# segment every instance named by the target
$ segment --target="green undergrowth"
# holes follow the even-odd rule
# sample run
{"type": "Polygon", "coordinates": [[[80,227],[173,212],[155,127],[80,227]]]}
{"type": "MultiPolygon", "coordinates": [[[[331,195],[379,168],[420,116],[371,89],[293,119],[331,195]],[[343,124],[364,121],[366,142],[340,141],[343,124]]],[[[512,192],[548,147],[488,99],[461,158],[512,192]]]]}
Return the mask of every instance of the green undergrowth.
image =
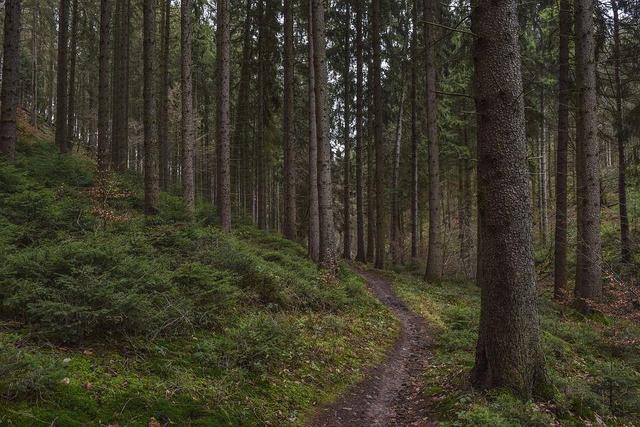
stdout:
{"type": "Polygon", "coordinates": [[[132,175],[112,175],[97,183],[93,163],[79,155],[59,157],[53,145],[27,136],[20,141],[15,166],[0,161],[0,295],[0,425],[47,425],[74,426],[95,425],[146,426],[153,417],[163,425],[297,425],[303,423],[317,405],[329,400],[361,377],[365,367],[380,360],[399,329],[389,312],[366,291],[362,279],[343,268],[336,283],[326,283],[302,246],[248,226],[237,226],[231,235],[223,234],[214,224],[215,212],[207,205],[199,205],[197,222],[188,224],[180,198],[163,192],[160,215],[150,221],[141,214],[142,196],[139,179],[132,175]]]}
{"type": "Polygon", "coordinates": [[[544,349],[549,375],[555,391],[554,402],[523,402],[506,391],[483,393],[472,390],[468,382],[468,374],[473,366],[479,314],[480,293],[475,284],[467,282],[445,282],[438,284],[426,284],[417,277],[405,273],[393,275],[395,288],[401,298],[428,320],[435,339],[433,358],[426,373],[426,393],[435,416],[445,426],[538,426],[561,425],[572,426],[595,425],[638,425],[640,418],[640,326],[629,321],[607,317],[600,314],[586,318],[569,307],[552,302],[547,291],[539,298],[544,349]]]}

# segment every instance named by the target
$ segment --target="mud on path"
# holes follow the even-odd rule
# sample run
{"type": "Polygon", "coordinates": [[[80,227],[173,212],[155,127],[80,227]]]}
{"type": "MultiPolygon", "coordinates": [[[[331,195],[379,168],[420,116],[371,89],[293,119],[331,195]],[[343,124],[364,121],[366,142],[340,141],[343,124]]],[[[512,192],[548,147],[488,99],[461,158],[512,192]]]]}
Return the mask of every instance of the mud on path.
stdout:
{"type": "Polygon", "coordinates": [[[368,282],[368,286],[376,297],[391,310],[401,323],[401,332],[394,346],[388,353],[384,362],[367,372],[364,380],[348,391],[333,404],[320,409],[318,414],[310,425],[316,427],[350,426],[434,426],[438,423],[429,420],[427,400],[422,395],[424,372],[429,362],[431,341],[424,319],[414,313],[395,295],[389,282],[378,274],[373,272],[354,270],[368,282]]]}

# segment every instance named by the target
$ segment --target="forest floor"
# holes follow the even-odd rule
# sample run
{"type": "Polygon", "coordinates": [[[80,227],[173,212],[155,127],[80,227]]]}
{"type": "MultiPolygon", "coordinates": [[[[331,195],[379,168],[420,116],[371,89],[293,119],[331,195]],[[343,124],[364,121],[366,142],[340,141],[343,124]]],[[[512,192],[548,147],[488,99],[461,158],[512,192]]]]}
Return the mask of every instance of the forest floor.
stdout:
{"type": "Polygon", "coordinates": [[[424,373],[430,359],[430,347],[432,343],[425,320],[407,307],[395,294],[391,283],[377,272],[354,269],[359,275],[365,279],[371,292],[399,319],[401,328],[399,336],[383,363],[372,369],[365,375],[365,379],[346,393],[337,401],[321,410],[311,425],[321,427],[328,426],[386,426],[390,425],[413,426],[428,426],[435,425],[430,419],[428,411],[429,406],[423,393],[424,385],[424,373]]]}

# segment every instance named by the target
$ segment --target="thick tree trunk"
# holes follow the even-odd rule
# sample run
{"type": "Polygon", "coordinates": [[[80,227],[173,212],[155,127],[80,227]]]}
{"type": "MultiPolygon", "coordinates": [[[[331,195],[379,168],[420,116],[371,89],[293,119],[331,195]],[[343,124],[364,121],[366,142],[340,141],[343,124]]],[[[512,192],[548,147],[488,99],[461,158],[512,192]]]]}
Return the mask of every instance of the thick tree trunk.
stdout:
{"type": "Polygon", "coordinates": [[[556,200],[554,262],[554,297],[558,299],[562,298],[566,290],[567,284],[567,167],[569,131],[569,103],[570,99],[569,84],[569,36],[571,29],[571,0],[560,0],[559,23],[559,64],[558,87],[558,128],[556,162],[556,200]]]}
{"type": "Polygon", "coordinates": [[[100,15],[100,31],[99,54],[98,101],[98,128],[97,155],[98,171],[102,172],[106,171],[109,167],[108,151],[109,147],[109,49],[109,44],[111,4],[110,0],[101,0],[100,15]]]}
{"type": "Polygon", "coordinates": [[[75,98],[76,76],[77,39],[78,37],[78,0],[73,0],[72,7],[72,16],[70,46],[70,68],[69,77],[68,100],[67,123],[67,142],[69,149],[72,149],[75,136],[75,98]]]}
{"type": "MultiPolygon", "coordinates": [[[[38,38],[39,16],[39,0],[34,0],[32,11],[32,36],[31,40],[32,44],[31,48],[32,52],[32,95],[31,118],[31,123],[37,130],[38,98],[38,38]]],[[[5,11],[8,9],[5,5],[5,11]]],[[[5,40],[7,39],[5,35],[5,40]]]]}
{"type": "Polygon", "coordinates": [[[376,231],[376,208],[375,185],[375,153],[374,122],[373,91],[372,83],[373,81],[373,73],[372,60],[370,60],[368,68],[368,76],[367,80],[368,88],[367,129],[367,251],[366,258],[367,262],[374,262],[375,257],[376,231]]]}
{"type": "Polygon", "coordinates": [[[630,248],[629,223],[627,209],[626,182],[625,169],[626,165],[625,156],[625,152],[626,134],[624,116],[622,105],[622,87],[620,75],[620,41],[619,18],[618,5],[616,0],[611,0],[611,5],[613,13],[614,63],[614,77],[616,104],[616,123],[615,123],[618,154],[618,185],[619,207],[619,214],[621,238],[621,258],[624,263],[629,262],[631,253],[630,248]]]}
{"type": "Polygon", "coordinates": [[[143,7],[143,100],[144,117],[143,121],[144,135],[144,189],[145,193],[144,208],[146,215],[154,215],[158,213],[159,190],[158,147],[158,134],[156,120],[156,92],[157,88],[155,78],[154,58],[156,54],[155,43],[155,27],[156,23],[155,6],[155,0],[144,0],[143,7]]]}
{"type": "Polygon", "coordinates": [[[257,134],[254,160],[256,173],[255,179],[256,193],[256,214],[258,227],[263,230],[267,230],[267,202],[266,185],[267,181],[265,156],[265,138],[266,116],[267,112],[265,83],[266,77],[266,45],[266,22],[265,0],[259,0],[258,7],[258,21],[259,19],[258,32],[258,103],[257,134]]]}
{"type": "Polygon", "coordinates": [[[313,38],[313,13],[312,0],[309,0],[308,45],[308,64],[309,128],[309,144],[308,148],[309,174],[309,256],[314,262],[319,262],[319,240],[320,242],[319,221],[318,190],[318,151],[317,146],[318,142],[317,131],[316,105],[315,100],[315,82],[313,38]]]}
{"type": "Polygon", "coordinates": [[[293,13],[291,9],[291,0],[284,0],[284,100],[283,123],[283,156],[284,162],[283,179],[283,233],[285,238],[295,240],[297,236],[297,210],[295,177],[296,173],[295,162],[295,152],[293,128],[294,118],[294,54],[293,13]]]}
{"type": "Polygon", "coordinates": [[[159,156],[159,173],[160,185],[163,190],[167,190],[170,184],[170,177],[169,166],[170,160],[168,128],[169,123],[168,112],[169,70],[169,49],[171,0],[164,0],[163,14],[161,35],[160,70],[158,92],[158,134],[159,156]]]}
{"type": "Polygon", "coordinates": [[[398,265],[402,260],[402,240],[400,230],[400,215],[399,196],[400,190],[399,186],[400,168],[401,143],[402,139],[402,119],[404,111],[405,86],[404,77],[404,72],[401,81],[401,90],[398,114],[396,125],[396,131],[394,149],[393,178],[391,217],[391,248],[393,263],[398,265]]]}
{"type": "Polygon", "coordinates": [[[228,233],[231,228],[231,180],[230,157],[230,125],[229,121],[230,109],[230,31],[229,0],[218,0],[218,19],[217,38],[219,42],[218,59],[217,57],[219,74],[218,79],[220,93],[218,97],[217,121],[218,149],[218,205],[221,228],[228,233]]]}
{"type": "Polygon", "coordinates": [[[350,42],[350,34],[351,18],[350,3],[347,2],[345,15],[346,19],[345,26],[345,46],[344,56],[345,64],[343,80],[344,86],[344,109],[343,113],[344,127],[344,168],[343,173],[344,177],[343,200],[344,217],[343,242],[343,257],[349,261],[351,257],[351,165],[350,108],[351,98],[350,89],[350,71],[351,57],[349,44],[350,42]]]}
{"type": "Polygon", "coordinates": [[[383,104],[381,82],[381,56],[380,23],[381,16],[380,0],[372,0],[372,8],[371,31],[373,54],[373,80],[372,84],[373,90],[374,128],[376,175],[376,248],[375,267],[380,269],[384,267],[385,249],[385,176],[384,166],[385,156],[383,134],[383,104]]]}
{"type": "Polygon", "coordinates": [[[532,215],[529,197],[530,191],[518,33],[517,1],[479,0],[473,14],[474,31],[476,35],[474,56],[475,70],[474,76],[478,139],[478,201],[479,215],[478,284],[482,290],[480,325],[475,364],[472,373],[472,382],[476,387],[487,388],[505,387],[525,397],[543,390],[546,386],[543,355],[540,342],[532,231],[532,215]]]}
{"type": "MultiPolygon", "coordinates": [[[[60,0],[59,5],[58,38],[57,77],[56,108],[55,122],[56,127],[55,136],[56,145],[58,146],[61,153],[67,153],[69,149],[67,137],[67,107],[68,103],[67,96],[67,86],[68,82],[67,69],[68,32],[69,0],[60,0]]],[[[102,71],[102,64],[100,64],[100,71],[102,71]]]]}
{"type": "Polygon", "coordinates": [[[333,213],[333,189],[331,167],[331,149],[329,137],[329,124],[327,90],[327,74],[325,28],[324,14],[325,10],[324,0],[312,0],[313,10],[313,29],[315,85],[316,116],[318,143],[318,192],[319,214],[320,245],[319,260],[320,266],[334,275],[337,271],[337,265],[335,241],[335,233],[333,213]]]}
{"type": "Polygon", "coordinates": [[[113,168],[120,171],[126,170],[128,157],[128,110],[129,98],[128,79],[129,57],[129,0],[116,2],[114,34],[114,59],[113,69],[112,130],[111,159],[113,168]]]}
{"type": "Polygon", "coordinates": [[[363,0],[356,0],[356,246],[356,260],[360,262],[366,262],[366,254],[364,230],[364,195],[363,169],[364,155],[363,126],[363,4],[363,0]]]}
{"type": "Polygon", "coordinates": [[[5,4],[4,31],[2,73],[2,86],[0,94],[0,101],[1,105],[0,116],[0,152],[9,159],[13,161],[15,157],[15,148],[17,139],[16,113],[18,101],[19,71],[19,53],[20,31],[21,5],[20,0],[8,0],[5,4]]]}
{"type": "Polygon", "coordinates": [[[412,26],[411,55],[412,59],[411,64],[411,256],[414,260],[418,255],[418,210],[419,206],[418,191],[418,143],[419,139],[417,121],[417,68],[419,59],[418,56],[418,0],[413,0],[412,9],[412,26]]]}
{"type": "MultiPolygon", "coordinates": [[[[426,115],[427,135],[429,146],[429,233],[427,265],[425,275],[425,280],[437,280],[442,277],[443,261],[443,247],[441,226],[442,216],[441,207],[442,203],[441,186],[440,180],[439,141],[437,117],[436,73],[435,64],[435,26],[425,23],[426,67],[426,115]]],[[[424,7],[425,21],[435,23],[437,19],[436,8],[436,0],[425,0],[424,7]]]]}
{"type": "Polygon", "coordinates": [[[577,212],[578,229],[576,255],[576,280],[575,295],[582,309],[588,309],[588,300],[599,300],[602,296],[601,264],[600,213],[599,148],[597,137],[597,104],[595,58],[594,22],[593,18],[594,6],[592,0],[575,0],[576,85],[578,93],[578,107],[576,123],[576,166],[577,212]]]}
{"type": "Polygon", "coordinates": [[[182,107],[181,122],[182,152],[182,193],[188,217],[193,218],[195,207],[194,172],[195,128],[193,109],[192,57],[192,7],[191,0],[181,0],[181,103],[182,107]]]}

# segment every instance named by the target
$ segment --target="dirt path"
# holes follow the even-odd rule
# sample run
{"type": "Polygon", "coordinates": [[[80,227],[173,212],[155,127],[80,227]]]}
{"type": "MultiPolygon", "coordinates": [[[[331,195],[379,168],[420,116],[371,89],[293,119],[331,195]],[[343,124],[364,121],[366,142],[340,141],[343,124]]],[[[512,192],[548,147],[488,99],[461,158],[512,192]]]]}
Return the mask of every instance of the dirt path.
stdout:
{"type": "Polygon", "coordinates": [[[332,405],[321,409],[318,415],[311,425],[315,427],[338,426],[436,426],[435,422],[429,420],[426,402],[422,395],[422,377],[429,360],[431,340],[424,320],[406,307],[395,295],[389,282],[376,273],[356,270],[365,279],[374,295],[391,310],[401,323],[401,332],[393,348],[389,352],[385,361],[368,372],[364,380],[350,390],[332,405]]]}

